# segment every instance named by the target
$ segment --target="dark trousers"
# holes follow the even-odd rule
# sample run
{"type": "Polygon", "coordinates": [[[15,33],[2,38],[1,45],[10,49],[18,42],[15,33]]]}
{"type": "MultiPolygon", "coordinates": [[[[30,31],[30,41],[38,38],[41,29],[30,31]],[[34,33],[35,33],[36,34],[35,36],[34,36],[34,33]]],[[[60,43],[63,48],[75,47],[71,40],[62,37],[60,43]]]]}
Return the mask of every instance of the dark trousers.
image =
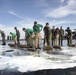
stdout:
{"type": "Polygon", "coordinates": [[[50,46],[50,40],[51,42],[50,37],[51,36],[46,36],[48,37],[44,37],[44,47],[45,45],[45,41],[47,44],[47,46],[50,46]]]}
{"type": "Polygon", "coordinates": [[[5,37],[2,37],[2,44],[6,44],[5,37]]]}
{"type": "Polygon", "coordinates": [[[59,45],[62,46],[63,46],[63,37],[59,37],[59,45]]]}
{"type": "Polygon", "coordinates": [[[19,41],[20,37],[21,36],[17,36],[17,41],[19,45],[20,43],[20,39],[19,41]]]}
{"type": "Polygon", "coordinates": [[[52,46],[56,45],[55,44],[55,40],[52,36],[52,46]]]}
{"type": "Polygon", "coordinates": [[[72,43],[72,38],[70,37],[68,38],[67,39],[67,45],[73,44],[72,43]]]}

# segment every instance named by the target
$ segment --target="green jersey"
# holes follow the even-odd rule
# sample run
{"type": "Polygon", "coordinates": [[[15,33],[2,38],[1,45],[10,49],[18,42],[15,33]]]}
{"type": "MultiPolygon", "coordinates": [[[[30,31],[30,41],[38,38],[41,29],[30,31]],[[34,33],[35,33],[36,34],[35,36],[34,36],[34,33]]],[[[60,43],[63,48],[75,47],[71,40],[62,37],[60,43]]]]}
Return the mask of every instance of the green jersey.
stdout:
{"type": "Polygon", "coordinates": [[[36,25],[38,26],[33,26],[33,30],[35,34],[39,32],[40,32],[40,28],[42,28],[44,26],[40,24],[36,25]]]}
{"type": "Polygon", "coordinates": [[[30,36],[33,32],[33,30],[28,28],[29,29],[26,29],[27,36],[30,36]]]}
{"type": "Polygon", "coordinates": [[[14,39],[16,36],[16,34],[14,33],[10,34],[12,35],[12,39],[14,39]]]}

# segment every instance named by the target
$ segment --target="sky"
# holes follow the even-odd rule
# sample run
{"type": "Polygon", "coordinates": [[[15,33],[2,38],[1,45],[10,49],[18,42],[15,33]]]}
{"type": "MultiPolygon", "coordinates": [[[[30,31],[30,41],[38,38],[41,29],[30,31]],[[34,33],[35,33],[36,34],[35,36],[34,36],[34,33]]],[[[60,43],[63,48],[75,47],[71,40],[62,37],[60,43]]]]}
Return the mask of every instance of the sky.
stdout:
{"type": "Polygon", "coordinates": [[[0,29],[3,30],[6,34],[6,36],[9,35],[10,32],[15,32],[14,27],[16,27],[20,30],[21,36],[21,38],[24,38],[24,32],[22,30],[23,27],[27,28],[31,28],[32,29],[34,21],[37,21],[39,25],[40,24],[43,24],[41,25],[45,26],[45,23],[48,22],[50,27],[52,28],[52,26],[54,26],[58,27],[63,26],[64,30],[65,29],[69,26],[72,30],[75,29],[76,25],[76,0],[0,0],[0,29]]]}

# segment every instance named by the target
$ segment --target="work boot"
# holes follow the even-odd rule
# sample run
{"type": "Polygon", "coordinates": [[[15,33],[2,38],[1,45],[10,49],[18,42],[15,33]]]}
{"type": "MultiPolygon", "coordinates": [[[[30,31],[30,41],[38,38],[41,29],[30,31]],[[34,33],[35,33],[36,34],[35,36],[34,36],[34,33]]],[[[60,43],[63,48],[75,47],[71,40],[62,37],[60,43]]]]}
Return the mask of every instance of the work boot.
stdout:
{"type": "Polygon", "coordinates": [[[29,48],[33,48],[33,46],[29,46],[29,48]]]}
{"type": "Polygon", "coordinates": [[[1,44],[4,45],[6,45],[6,43],[1,44]]]}
{"type": "Polygon", "coordinates": [[[38,47],[38,49],[41,49],[41,47],[38,47]]]}

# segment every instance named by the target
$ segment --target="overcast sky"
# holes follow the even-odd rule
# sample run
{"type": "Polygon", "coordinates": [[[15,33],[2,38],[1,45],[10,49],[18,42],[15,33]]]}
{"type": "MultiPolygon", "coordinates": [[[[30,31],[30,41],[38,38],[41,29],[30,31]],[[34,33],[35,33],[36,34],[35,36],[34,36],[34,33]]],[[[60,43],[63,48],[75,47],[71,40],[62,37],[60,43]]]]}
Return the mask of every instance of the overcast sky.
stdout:
{"type": "Polygon", "coordinates": [[[0,0],[0,29],[5,31],[6,35],[10,35],[9,34],[10,31],[15,32],[14,28],[15,26],[18,27],[19,31],[20,30],[22,38],[24,36],[24,32],[22,30],[23,27],[30,28],[32,29],[33,23],[35,21],[39,22],[38,23],[43,25],[44,26],[46,22],[49,22],[50,23],[50,27],[54,26],[53,25],[57,27],[63,26],[63,28],[65,28],[69,26],[70,27],[72,28],[70,29],[75,29],[76,27],[76,0],[0,0]]]}

